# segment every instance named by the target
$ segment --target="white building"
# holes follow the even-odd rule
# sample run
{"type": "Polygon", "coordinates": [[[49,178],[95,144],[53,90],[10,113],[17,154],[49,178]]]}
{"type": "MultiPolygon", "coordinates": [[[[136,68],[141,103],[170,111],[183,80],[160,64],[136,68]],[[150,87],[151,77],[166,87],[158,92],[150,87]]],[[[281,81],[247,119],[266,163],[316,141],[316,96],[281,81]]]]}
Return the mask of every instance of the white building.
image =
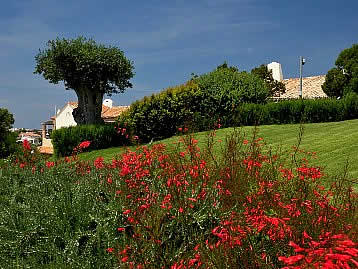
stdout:
{"type": "Polygon", "coordinates": [[[25,140],[26,140],[30,143],[36,145],[40,145],[41,143],[41,135],[38,134],[33,132],[23,132],[25,133],[20,133],[16,142],[21,143],[25,140]]]}
{"type": "Polygon", "coordinates": [[[54,122],[55,129],[59,129],[63,127],[77,126],[75,125],[77,125],[72,114],[73,110],[78,106],[77,102],[68,102],[63,108],[58,110],[55,116],[51,117],[51,118],[54,122]]]}

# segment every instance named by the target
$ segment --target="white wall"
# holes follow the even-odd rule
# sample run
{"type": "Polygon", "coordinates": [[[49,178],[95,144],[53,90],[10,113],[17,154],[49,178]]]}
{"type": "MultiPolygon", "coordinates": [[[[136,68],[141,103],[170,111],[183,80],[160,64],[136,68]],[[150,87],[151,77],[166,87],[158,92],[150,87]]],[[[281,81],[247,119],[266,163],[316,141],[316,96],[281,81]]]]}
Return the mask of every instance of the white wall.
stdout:
{"type": "Polygon", "coordinates": [[[68,103],[60,113],[56,115],[56,129],[59,129],[63,127],[76,126],[77,124],[74,119],[72,114],[73,110],[71,106],[68,103]]]}
{"type": "Polygon", "coordinates": [[[43,138],[42,141],[42,146],[45,147],[53,147],[52,142],[52,140],[51,139],[43,138]]]}
{"type": "Polygon", "coordinates": [[[274,79],[278,81],[282,81],[283,80],[283,76],[281,64],[277,62],[273,62],[269,64],[268,63],[267,68],[270,70],[272,70],[272,74],[274,79]]]}

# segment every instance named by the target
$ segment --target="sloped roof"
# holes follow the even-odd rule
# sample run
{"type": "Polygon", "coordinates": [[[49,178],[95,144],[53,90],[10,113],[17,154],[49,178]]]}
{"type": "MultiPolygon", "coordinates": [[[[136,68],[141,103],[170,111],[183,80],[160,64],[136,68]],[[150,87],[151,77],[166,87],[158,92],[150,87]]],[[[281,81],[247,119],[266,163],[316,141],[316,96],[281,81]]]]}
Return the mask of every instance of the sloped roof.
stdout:
{"type": "MultiPolygon", "coordinates": [[[[320,98],[327,97],[327,96],[323,91],[321,87],[322,85],[325,81],[325,75],[320,75],[318,76],[304,77],[302,80],[303,84],[302,88],[302,92],[303,98],[320,98]]],[[[282,81],[285,85],[286,89],[286,92],[278,97],[276,98],[288,99],[292,99],[299,98],[300,84],[300,79],[298,78],[288,78],[290,79],[285,79],[282,81]]]]}
{"type": "Polygon", "coordinates": [[[110,118],[118,117],[120,114],[130,108],[128,107],[130,106],[116,106],[111,108],[107,107],[108,109],[104,111],[102,108],[102,114],[101,116],[103,119],[110,118]]]}
{"type": "Polygon", "coordinates": [[[24,136],[31,137],[37,137],[41,138],[41,135],[33,132],[23,132],[18,135],[24,137],[24,136]]]}

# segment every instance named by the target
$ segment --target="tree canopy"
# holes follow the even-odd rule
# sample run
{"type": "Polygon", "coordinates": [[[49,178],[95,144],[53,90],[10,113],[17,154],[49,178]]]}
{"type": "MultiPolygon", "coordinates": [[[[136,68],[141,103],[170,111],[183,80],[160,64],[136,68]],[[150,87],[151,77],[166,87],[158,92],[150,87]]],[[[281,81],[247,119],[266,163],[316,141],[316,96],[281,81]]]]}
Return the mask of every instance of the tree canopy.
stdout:
{"type": "Polygon", "coordinates": [[[4,108],[0,108],[0,139],[7,133],[14,123],[14,119],[12,114],[6,109],[4,108]]]}
{"type": "Polygon", "coordinates": [[[13,116],[8,110],[4,108],[0,108],[0,158],[2,158],[6,157],[11,153],[14,142],[15,144],[15,139],[9,130],[12,126],[14,124],[14,120],[13,116]]]}
{"type": "Polygon", "coordinates": [[[354,44],[351,48],[344,49],[337,58],[335,63],[336,67],[332,68],[327,72],[326,79],[322,87],[323,91],[330,97],[341,97],[345,95],[350,92],[354,92],[358,93],[358,44],[354,44]]]}
{"type": "Polygon", "coordinates": [[[285,93],[286,89],[284,83],[277,81],[273,78],[272,70],[269,70],[266,65],[261,65],[251,70],[251,73],[258,76],[259,77],[264,80],[269,90],[270,94],[270,96],[278,96],[281,94],[285,93]]]}
{"type": "Polygon", "coordinates": [[[48,41],[46,49],[42,50],[35,56],[36,64],[34,73],[43,75],[43,77],[51,83],[56,84],[63,80],[66,90],[72,89],[76,92],[78,99],[78,108],[74,110],[74,118],[78,124],[96,123],[101,122],[101,117],[102,101],[104,94],[110,95],[123,92],[128,88],[132,87],[130,80],[134,75],[132,62],[127,59],[119,48],[115,47],[98,44],[93,40],[82,37],[75,39],[58,39],[48,41]]]}

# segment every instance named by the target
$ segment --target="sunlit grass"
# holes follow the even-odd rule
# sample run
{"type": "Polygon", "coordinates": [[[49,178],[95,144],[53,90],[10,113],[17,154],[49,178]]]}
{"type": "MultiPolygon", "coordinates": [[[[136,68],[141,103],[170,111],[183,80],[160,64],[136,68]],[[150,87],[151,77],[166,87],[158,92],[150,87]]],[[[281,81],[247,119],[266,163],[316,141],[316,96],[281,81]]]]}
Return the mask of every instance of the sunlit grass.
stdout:
{"type": "MultiPolygon", "coordinates": [[[[358,120],[349,120],[349,121],[322,123],[312,123],[303,125],[303,135],[300,148],[310,152],[317,152],[317,159],[312,163],[325,168],[325,172],[331,175],[341,174],[348,161],[348,169],[352,178],[358,178],[358,120]]],[[[283,150],[290,150],[293,146],[297,145],[298,135],[300,128],[300,124],[288,124],[286,125],[266,125],[257,127],[257,136],[262,137],[268,146],[275,150],[280,147],[283,150]]],[[[110,161],[115,156],[122,153],[127,148],[121,147],[94,151],[81,154],[81,159],[88,160],[92,160],[101,155],[106,161],[110,161]]],[[[231,132],[234,128],[218,129],[216,136],[217,141],[224,140],[227,134],[231,132]]],[[[201,132],[194,135],[199,141],[199,146],[204,147],[207,136],[207,132],[201,132]]],[[[254,127],[241,127],[240,130],[249,140],[252,135],[254,127]]],[[[177,136],[170,138],[155,143],[163,143],[169,146],[174,146],[174,143],[178,140],[177,136]]],[[[214,146],[220,148],[220,142],[214,146]]],[[[131,149],[135,149],[136,146],[132,146],[131,149]]]]}

